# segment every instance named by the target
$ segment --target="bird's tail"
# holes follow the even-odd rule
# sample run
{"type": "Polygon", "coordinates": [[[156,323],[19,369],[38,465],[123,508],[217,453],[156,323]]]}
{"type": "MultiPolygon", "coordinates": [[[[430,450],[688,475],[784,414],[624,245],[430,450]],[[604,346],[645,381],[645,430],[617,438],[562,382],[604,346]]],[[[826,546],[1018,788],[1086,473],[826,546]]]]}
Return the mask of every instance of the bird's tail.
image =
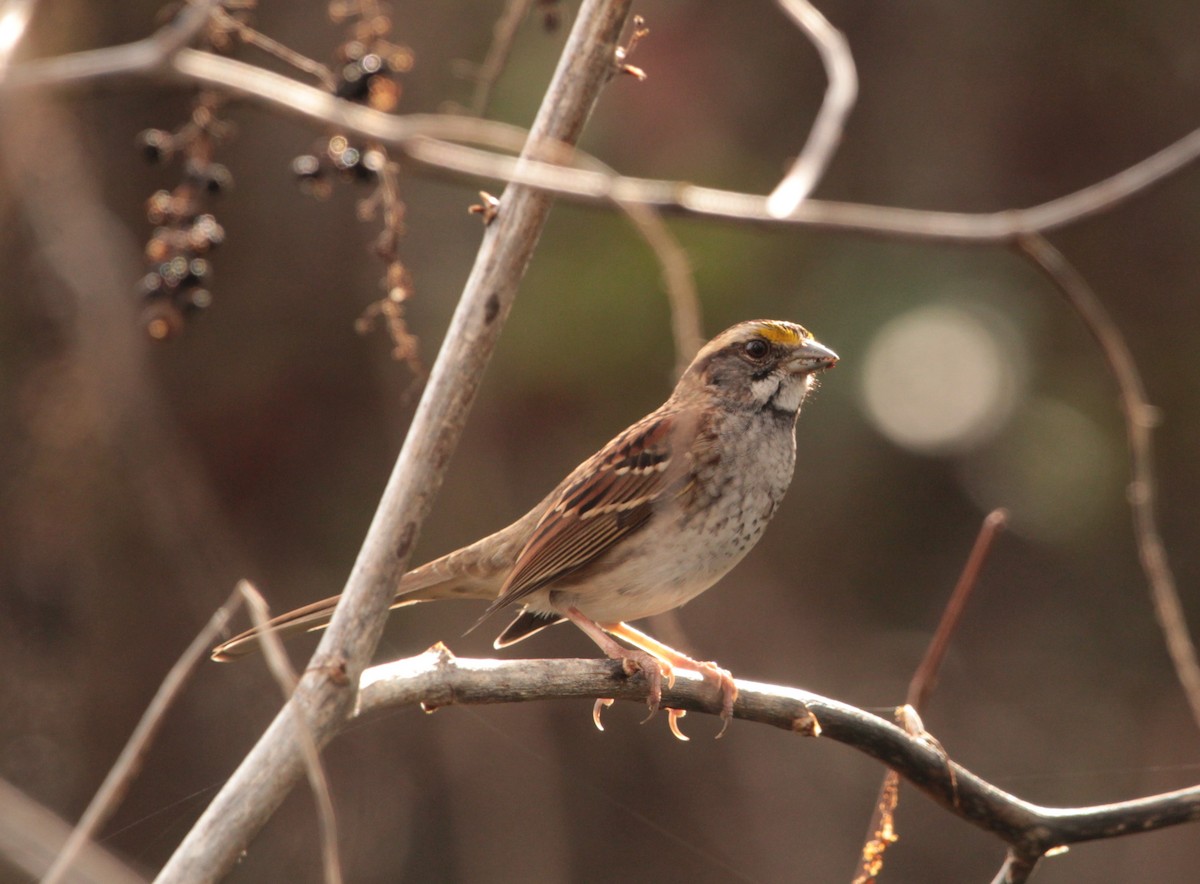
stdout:
{"type": "MultiPolygon", "coordinates": [[[[499,583],[491,573],[464,574],[456,558],[468,551],[469,547],[407,573],[401,581],[390,607],[393,609],[421,602],[452,598],[472,598],[493,599],[498,591],[499,583]]],[[[217,645],[211,652],[211,659],[224,662],[239,658],[257,650],[265,633],[273,633],[280,636],[320,630],[327,626],[341,597],[337,595],[276,616],[261,626],[255,626],[217,645]]]]}
{"type": "MultiPolygon", "coordinates": [[[[396,590],[391,609],[426,601],[454,598],[495,600],[507,575],[551,500],[551,494],[520,519],[500,531],[406,573],[396,590]]],[[[303,631],[315,631],[327,627],[340,596],[333,596],[275,617],[261,627],[254,627],[216,646],[211,655],[213,660],[224,661],[236,659],[258,649],[263,634],[270,632],[283,636],[303,631]]]]}

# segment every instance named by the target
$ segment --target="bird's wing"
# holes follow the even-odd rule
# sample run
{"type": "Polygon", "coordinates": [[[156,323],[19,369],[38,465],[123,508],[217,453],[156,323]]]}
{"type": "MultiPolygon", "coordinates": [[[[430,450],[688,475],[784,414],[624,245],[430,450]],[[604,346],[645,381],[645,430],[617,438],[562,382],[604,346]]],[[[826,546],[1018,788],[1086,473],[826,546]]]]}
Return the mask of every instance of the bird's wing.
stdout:
{"type": "Polygon", "coordinates": [[[688,478],[687,447],[676,443],[691,437],[695,430],[686,413],[658,411],[629,428],[573,472],[561,486],[527,542],[488,613],[512,603],[542,587],[595,561],[617,543],[645,526],[656,508],[682,490],[688,478]]]}

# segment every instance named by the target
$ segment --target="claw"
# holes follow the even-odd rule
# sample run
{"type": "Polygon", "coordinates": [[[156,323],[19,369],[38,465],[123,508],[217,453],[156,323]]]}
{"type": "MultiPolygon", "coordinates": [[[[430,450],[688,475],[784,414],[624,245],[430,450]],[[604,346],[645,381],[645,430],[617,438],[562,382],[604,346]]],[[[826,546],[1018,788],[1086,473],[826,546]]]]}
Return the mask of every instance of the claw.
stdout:
{"type": "Polygon", "coordinates": [[[687,714],[686,710],[671,708],[666,709],[669,718],[668,725],[673,735],[678,739],[685,742],[690,741],[690,738],[679,729],[678,720],[682,718],[687,714]]]}
{"type": "Polygon", "coordinates": [[[601,713],[603,709],[613,705],[614,700],[610,698],[601,698],[596,700],[593,709],[593,720],[596,727],[599,731],[603,732],[604,728],[601,722],[601,713]]]}
{"type": "Polygon", "coordinates": [[[730,672],[710,662],[702,662],[696,667],[705,680],[713,683],[721,693],[722,705],[720,716],[722,720],[722,727],[716,737],[718,739],[724,735],[733,717],[733,709],[738,693],[738,689],[730,672]]]}

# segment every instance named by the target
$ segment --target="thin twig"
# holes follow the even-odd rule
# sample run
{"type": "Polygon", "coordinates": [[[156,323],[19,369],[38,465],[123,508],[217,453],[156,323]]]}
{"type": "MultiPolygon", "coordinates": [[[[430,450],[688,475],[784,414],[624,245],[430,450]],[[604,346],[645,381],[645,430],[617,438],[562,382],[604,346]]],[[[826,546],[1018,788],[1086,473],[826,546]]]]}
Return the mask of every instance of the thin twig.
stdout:
{"type": "MultiPolygon", "coordinates": [[[[303,717],[297,721],[296,731],[305,757],[306,772],[317,808],[323,869],[325,884],[340,884],[343,880],[339,858],[337,824],[329,784],[316,742],[303,717]]],[[[259,637],[265,661],[278,684],[285,702],[290,699],[298,681],[279,636],[265,627],[270,618],[267,604],[254,585],[245,579],[238,583],[237,590],[244,597],[253,624],[260,628],[259,637]]]]}
{"type": "Polygon", "coordinates": [[[1010,243],[1023,234],[1050,231],[1110,210],[1200,160],[1200,129],[1195,130],[1162,150],[1112,176],[1059,198],[1027,208],[1008,209],[989,213],[944,212],[807,199],[787,218],[773,218],[766,209],[766,197],[677,181],[624,177],[540,164],[518,167],[510,158],[468,146],[430,138],[416,138],[400,145],[409,158],[430,168],[492,180],[518,181],[585,203],[616,201],[649,205],[669,213],[763,227],[792,226],[961,245],[1010,243]]]}
{"type": "Polygon", "coordinates": [[[675,376],[680,377],[704,343],[703,327],[699,297],[690,260],[687,253],[656,210],[636,203],[619,203],[621,207],[654,254],[658,262],[671,310],[672,328],[676,355],[675,376]]]}
{"type": "Polygon", "coordinates": [[[520,26],[528,14],[535,0],[508,0],[504,10],[494,26],[492,43],[484,60],[478,67],[473,76],[475,83],[470,109],[475,116],[481,117],[485,115],[496,83],[501,75],[511,53],[520,26]]]}
{"type": "MultiPolygon", "coordinates": [[[[846,744],[892,768],[953,814],[1001,838],[1025,855],[1039,855],[1059,845],[1116,837],[1200,820],[1200,786],[1107,805],[1054,809],[1033,804],[1001,790],[950,760],[925,738],[910,734],[881,718],[844,703],[790,687],[739,680],[733,717],[810,735],[815,721],[822,737],[846,744]]],[[[645,679],[626,677],[618,662],[602,660],[499,660],[456,658],[439,644],[421,655],[370,668],[362,676],[356,715],[360,717],[378,710],[419,705],[428,709],[448,706],[605,697],[644,703],[648,691],[645,679]]],[[[663,705],[715,715],[721,712],[721,703],[699,675],[678,671],[675,686],[663,689],[663,705]]]]}
{"type": "Polygon", "coordinates": [[[1196,723],[1200,728],[1200,667],[1174,577],[1157,524],[1157,485],[1154,471],[1152,431],[1157,421],[1156,410],[1148,401],[1139,371],[1124,336],[1086,280],[1061,253],[1042,236],[1034,234],[1019,238],[1017,248],[1052,281],[1078,315],[1099,346],[1117,384],[1129,448],[1131,478],[1128,490],[1136,543],[1143,572],[1147,580],[1154,610],[1163,633],[1168,652],[1196,723]]]}
{"type": "Polygon", "coordinates": [[[808,196],[824,174],[842,137],[846,120],[855,103],[858,87],[856,68],[847,42],[842,34],[807,0],[777,0],[780,6],[797,24],[817,49],[826,73],[828,84],[823,100],[803,150],[787,174],[770,195],[765,208],[772,217],[783,218],[793,213],[808,196]]]}
{"type": "Polygon", "coordinates": [[[924,655],[910,682],[905,701],[920,713],[924,711],[937,681],[939,670],[950,642],[978,580],[984,562],[995,539],[1007,523],[1007,512],[1002,509],[995,509],[984,518],[975,542],[924,655]]]}
{"type": "Polygon", "coordinates": [[[236,591],[213,615],[203,629],[199,632],[167,674],[120,754],[97,791],[53,864],[42,880],[42,884],[55,884],[64,878],[82,848],[90,842],[116,809],[137,773],[168,711],[180,694],[197,665],[206,658],[213,641],[224,632],[233,614],[241,603],[242,595],[236,591]]]}
{"type": "MultiPolygon", "coordinates": [[[[296,749],[296,718],[303,715],[318,745],[323,745],[344,725],[355,700],[359,677],[379,639],[393,590],[405,570],[422,523],[429,511],[520,282],[548,216],[552,200],[547,193],[515,185],[504,192],[498,217],[484,230],[483,241],[401,451],[332,620],[295,693],[199,819],[159,875],[159,882],[210,880],[226,872],[304,772],[302,756],[296,749]]],[[[630,0],[584,0],[524,149],[525,157],[539,156],[547,143],[575,143],[601,90],[610,77],[616,43],[629,11],[630,0]]]]}
{"type": "Polygon", "coordinates": [[[189,0],[174,19],[146,38],[128,44],[70,54],[51,59],[33,61],[5,70],[0,67],[0,85],[7,87],[25,85],[35,86],[46,85],[58,86],[85,85],[102,79],[144,76],[161,70],[173,56],[199,35],[209,22],[213,10],[221,0],[189,0]],[[35,75],[26,81],[26,72],[35,75]],[[49,76],[44,82],[41,78],[43,73],[49,76]]]}

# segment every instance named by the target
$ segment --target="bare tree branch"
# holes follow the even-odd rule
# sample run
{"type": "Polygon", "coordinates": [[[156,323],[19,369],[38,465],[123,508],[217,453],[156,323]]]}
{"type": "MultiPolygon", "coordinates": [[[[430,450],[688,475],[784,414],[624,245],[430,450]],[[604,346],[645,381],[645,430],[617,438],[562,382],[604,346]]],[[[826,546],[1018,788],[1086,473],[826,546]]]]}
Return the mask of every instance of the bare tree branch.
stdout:
{"type": "Polygon", "coordinates": [[[1007,512],[1003,509],[994,509],[985,517],[970,553],[927,649],[910,682],[905,702],[920,712],[924,711],[935,687],[942,662],[948,649],[950,640],[958,626],[967,603],[977,584],[983,564],[990,552],[993,542],[1007,523],[1007,512]]]}
{"type": "Polygon", "coordinates": [[[426,168],[473,179],[525,184],[567,199],[591,203],[638,203],[679,214],[753,225],[803,227],[958,244],[1006,244],[1025,234],[1050,231],[1109,210],[1196,162],[1200,155],[1200,129],[1110,177],[1069,194],[1031,207],[986,213],[941,212],[807,199],[785,219],[770,214],[765,196],[667,180],[635,178],[514,158],[465,145],[476,144],[517,151],[525,138],[519,127],[457,115],[390,115],[341,100],[321,90],[235,60],[188,48],[163,54],[175,42],[153,37],[136,43],[26,63],[12,68],[0,85],[6,89],[90,85],[104,79],[154,76],[181,83],[217,88],[284,113],[387,144],[426,168]]]}
{"type": "MultiPolygon", "coordinates": [[[[1003,839],[1022,856],[1039,856],[1058,846],[1153,830],[1200,820],[1200,786],[1107,805],[1070,808],[1041,807],[1005,792],[948,759],[927,739],[909,734],[889,722],[847,704],[793,688],[740,680],[733,717],[841,742],[893,768],[949,812],[1003,839]]],[[[360,717],[379,710],[414,705],[432,709],[447,706],[603,697],[644,702],[648,688],[643,678],[625,678],[618,662],[602,660],[495,660],[456,658],[441,644],[418,656],[370,668],[362,676],[356,715],[360,717]]],[[[663,689],[663,706],[717,715],[721,704],[698,676],[679,671],[675,687],[663,689]]]]}
{"type": "MultiPolygon", "coordinates": [[[[334,616],[295,694],[183,841],[157,879],[164,882],[207,880],[224,874],[305,770],[296,733],[296,716],[304,716],[319,746],[331,739],[351,711],[359,676],[379,639],[391,593],[407,566],[408,558],[437,489],[550,208],[549,194],[515,185],[504,192],[497,221],[485,228],[484,239],[407,437],[334,616]]],[[[533,128],[523,156],[539,157],[546,143],[575,142],[602,88],[612,74],[615,45],[628,13],[629,0],[584,0],[533,128]]]]}
{"type": "MultiPolygon", "coordinates": [[[[209,22],[213,9],[219,6],[218,0],[189,0],[174,19],[148,37],[130,44],[72,54],[51,60],[31,62],[14,70],[10,69],[7,78],[0,78],[0,83],[5,85],[22,81],[26,67],[47,74],[45,85],[64,86],[84,84],[115,77],[122,78],[136,77],[157,72],[181,49],[193,40],[209,22]]],[[[4,68],[0,65],[0,75],[4,74],[4,68]]]]}

